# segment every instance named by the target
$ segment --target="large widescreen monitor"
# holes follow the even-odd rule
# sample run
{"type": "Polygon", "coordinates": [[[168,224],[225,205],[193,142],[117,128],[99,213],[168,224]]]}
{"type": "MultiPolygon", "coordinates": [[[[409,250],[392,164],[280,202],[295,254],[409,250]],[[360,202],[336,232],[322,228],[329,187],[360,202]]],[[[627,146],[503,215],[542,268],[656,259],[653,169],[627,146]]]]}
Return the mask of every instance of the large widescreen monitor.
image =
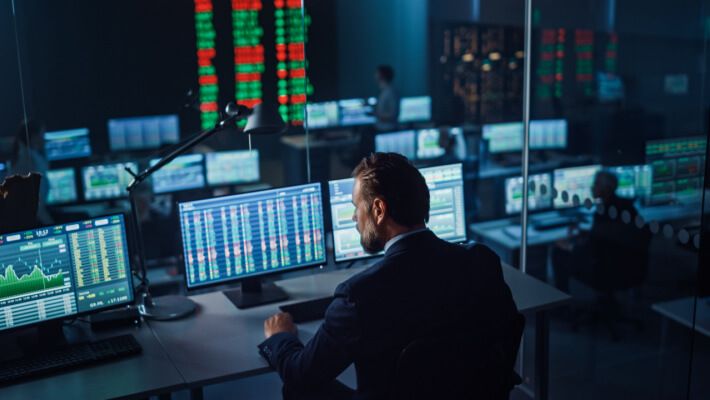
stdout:
{"type": "Polygon", "coordinates": [[[418,96],[416,97],[404,97],[400,99],[400,107],[398,119],[398,123],[418,122],[431,121],[431,96],[418,96]]]}
{"type": "Polygon", "coordinates": [[[89,166],[82,168],[82,178],[84,194],[84,200],[90,201],[97,200],[106,200],[119,198],[128,196],[127,187],[131,182],[133,178],[125,169],[127,167],[133,171],[137,171],[137,165],[131,161],[124,163],[120,163],[96,165],[89,166]]]}
{"type": "Polygon", "coordinates": [[[48,170],[46,176],[49,186],[47,204],[51,205],[76,202],[78,200],[77,191],[75,172],[74,168],[64,168],[62,169],[48,170]]]}
{"type": "Polygon", "coordinates": [[[322,199],[320,182],[243,194],[179,203],[179,216],[181,227],[187,285],[190,289],[212,284],[222,283],[291,270],[296,268],[326,263],[322,199]]]}
{"type": "Polygon", "coordinates": [[[89,129],[85,128],[67,130],[46,132],[44,135],[45,145],[45,153],[47,160],[52,161],[87,157],[91,156],[92,151],[89,136],[89,129]]]}
{"type": "MultiPolygon", "coordinates": [[[[535,211],[552,208],[552,177],[550,173],[529,175],[528,186],[528,210],[535,211]]],[[[505,209],[507,214],[521,213],[523,206],[523,176],[518,176],[505,179],[505,209]]]]}
{"type": "Polygon", "coordinates": [[[153,116],[135,117],[115,119],[109,119],[108,124],[109,142],[111,151],[134,150],[153,149],[158,148],[165,144],[170,144],[177,143],[180,138],[180,125],[178,115],[157,115],[153,116]]]}
{"type": "Polygon", "coordinates": [[[417,154],[417,133],[413,130],[395,132],[381,133],[375,136],[375,150],[378,152],[392,152],[401,154],[411,160],[415,158],[417,154]]]}
{"type": "Polygon", "coordinates": [[[208,153],[206,155],[206,173],[207,183],[212,186],[258,182],[260,180],[259,157],[259,150],[238,150],[236,151],[227,151],[208,153]]]}
{"type": "MultiPolygon", "coordinates": [[[[190,154],[177,157],[162,168],[154,173],[151,178],[154,193],[164,193],[201,188],[205,186],[205,178],[203,161],[204,157],[202,154],[190,154]]],[[[159,162],[159,159],[154,159],[149,162],[152,167],[159,162]]]]}
{"type": "Polygon", "coordinates": [[[585,166],[555,169],[554,172],[553,184],[557,194],[553,201],[554,208],[565,208],[579,206],[583,204],[587,199],[592,199],[591,189],[595,176],[601,169],[600,165],[585,166]]]}
{"type": "MultiPolygon", "coordinates": [[[[465,212],[463,189],[463,173],[461,164],[446,165],[419,169],[427,183],[430,193],[430,215],[428,227],[440,238],[454,242],[466,241],[465,212]]],[[[330,210],[331,214],[335,258],[337,262],[353,260],[372,256],[365,252],[360,243],[360,236],[352,219],[354,208],[352,201],[352,194],[354,182],[353,178],[329,181],[330,210]]]]}
{"type": "Polygon", "coordinates": [[[0,331],[100,310],[133,302],[133,287],[125,224],[123,215],[113,215],[0,235],[0,331]]]}
{"type": "Polygon", "coordinates": [[[652,167],[652,187],[649,202],[655,204],[676,201],[699,201],[702,192],[703,176],[705,164],[707,138],[702,136],[648,141],[646,145],[646,163],[652,167]]]}

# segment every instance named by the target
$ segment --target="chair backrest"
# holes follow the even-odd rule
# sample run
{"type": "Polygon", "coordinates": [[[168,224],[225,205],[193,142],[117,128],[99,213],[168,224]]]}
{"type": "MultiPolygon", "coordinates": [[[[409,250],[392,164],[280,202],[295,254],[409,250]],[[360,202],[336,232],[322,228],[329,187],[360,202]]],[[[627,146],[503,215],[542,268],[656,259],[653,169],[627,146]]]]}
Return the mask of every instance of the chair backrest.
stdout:
{"type": "Polygon", "coordinates": [[[442,399],[507,399],[513,387],[521,381],[515,372],[514,367],[526,320],[519,312],[511,322],[508,334],[498,335],[490,339],[485,339],[491,335],[480,332],[456,332],[451,329],[439,329],[443,334],[415,339],[403,350],[398,359],[392,398],[397,400],[442,399]]]}
{"type": "Polygon", "coordinates": [[[9,232],[32,228],[37,224],[37,212],[39,201],[39,191],[41,175],[37,173],[30,173],[26,175],[13,175],[6,178],[0,185],[0,233],[9,232]]]}

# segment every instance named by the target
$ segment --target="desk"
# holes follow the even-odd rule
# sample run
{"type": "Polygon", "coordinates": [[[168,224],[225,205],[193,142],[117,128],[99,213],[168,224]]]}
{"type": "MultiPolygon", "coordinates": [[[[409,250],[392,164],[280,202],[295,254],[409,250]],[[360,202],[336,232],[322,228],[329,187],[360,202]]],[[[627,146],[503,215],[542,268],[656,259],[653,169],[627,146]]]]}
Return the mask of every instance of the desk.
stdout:
{"type": "MultiPolygon", "coordinates": [[[[687,297],[679,299],[665,302],[656,303],[651,306],[652,310],[669,320],[674,321],[707,337],[710,337],[710,305],[706,299],[698,299],[697,304],[697,313],[695,316],[695,324],[693,327],[693,315],[695,311],[695,297],[687,297]]],[[[667,322],[664,322],[662,340],[664,341],[667,322]]]]}
{"type": "MultiPolygon", "coordinates": [[[[263,341],[263,320],[278,311],[278,303],[239,311],[220,291],[190,297],[200,306],[195,317],[171,322],[150,321],[150,325],[196,398],[202,395],[201,388],[206,385],[271,372],[268,364],[258,354],[257,345],[263,341]]],[[[546,311],[569,300],[569,296],[546,284],[505,265],[503,270],[505,279],[512,291],[520,312],[533,315],[536,325],[536,349],[535,386],[536,398],[547,399],[548,361],[548,328],[546,311]]],[[[363,269],[359,267],[345,270],[336,270],[325,272],[314,271],[310,274],[297,278],[280,281],[279,285],[291,295],[289,302],[295,302],[332,295],[336,285],[363,269]]],[[[304,339],[313,335],[320,323],[299,324],[299,334],[304,339]]]]}
{"type": "Polygon", "coordinates": [[[143,352],[138,355],[39,379],[32,380],[19,384],[0,388],[0,396],[3,400],[50,399],[64,398],[69,399],[142,398],[171,392],[184,388],[184,380],[148,326],[113,330],[96,334],[90,331],[86,323],[75,322],[75,324],[64,328],[67,338],[97,339],[129,333],[134,335],[143,348],[143,352]]]}

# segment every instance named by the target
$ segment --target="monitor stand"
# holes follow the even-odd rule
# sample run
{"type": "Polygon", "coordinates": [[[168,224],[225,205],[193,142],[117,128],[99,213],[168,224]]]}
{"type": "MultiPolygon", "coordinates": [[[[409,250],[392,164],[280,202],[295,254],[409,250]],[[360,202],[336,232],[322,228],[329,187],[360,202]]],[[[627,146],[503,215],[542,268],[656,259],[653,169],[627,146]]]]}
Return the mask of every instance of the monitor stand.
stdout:
{"type": "Polygon", "coordinates": [[[288,295],[283,289],[271,282],[263,282],[258,278],[245,279],[241,283],[241,288],[222,292],[238,309],[244,309],[260,305],[282,301],[288,299],[288,295]]]}

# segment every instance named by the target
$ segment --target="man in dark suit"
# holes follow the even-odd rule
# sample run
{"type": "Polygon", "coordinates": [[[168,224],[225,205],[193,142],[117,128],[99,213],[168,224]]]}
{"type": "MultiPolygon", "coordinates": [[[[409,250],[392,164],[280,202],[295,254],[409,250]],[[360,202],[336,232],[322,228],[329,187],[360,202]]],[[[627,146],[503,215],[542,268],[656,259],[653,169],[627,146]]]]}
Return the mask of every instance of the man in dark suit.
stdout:
{"type": "Polygon", "coordinates": [[[368,269],[343,282],[336,288],[333,301],[327,310],[324,321],[315,336],[304,346],[296,336],[296,328],[289,314],[280,313],[265,321],[265,341],[259,347],[261,353],[279,373],[284,382],[284,397],[303,398],[322,398],[385,399],[390,395],[398,358],[403,349],[413,340],[435,333],[477,330],[479,339],[499,337],[509,329],[517,311],[509,289],[503,280],[499,259],[488,249],[485,258],[480,251],[468,251],[465,247],[449,243],[436,237],[425,225],[429,216],[429,193],[424,177],[402,155],[391,153],[375,153],[361,161],[354,171],[353,203],[355,207],[353,218],[361,235],[361,242],[366,251],[374,253],[384,250],[384,257],[368,269]],[[358,387],[354,394],[334,379],[353,362],[356,368],[358,387]]]}

